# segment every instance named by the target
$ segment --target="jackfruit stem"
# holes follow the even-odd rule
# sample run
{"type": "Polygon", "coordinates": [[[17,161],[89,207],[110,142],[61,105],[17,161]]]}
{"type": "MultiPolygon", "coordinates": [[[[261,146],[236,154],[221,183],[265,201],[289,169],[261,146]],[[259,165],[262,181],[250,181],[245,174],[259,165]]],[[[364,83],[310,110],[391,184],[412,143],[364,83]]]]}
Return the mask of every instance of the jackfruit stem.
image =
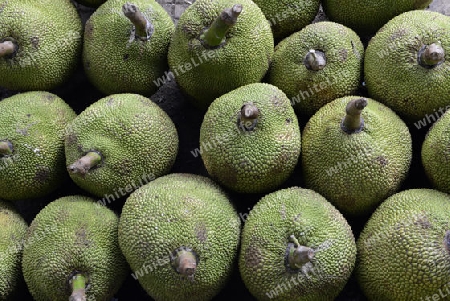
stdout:
{"type": "Polygon", "coordinates": [[[246,103],[241,107],[240,114],[238,118],[238,125],[241,130],[246,131],[252,131],[255,127],[260,113],[258,108],[252,103],[246,103]]]}
{"type": "Polygon", "coordinates": [[[8,56],[9,55],[13,54],[16,50],[16,46],[13,42],[9,41],[4,41],[0,43],[0,57],[8,56]]]}
{"type": "Polygon", "coordinates": [[[68,171],[73,174],[78,173],[82,175],[84,175],[92,168],[97,165],[102,161],[102,157],[99,153],[94,151],[90,151],[85,155],[74,163],[69,166],[68,167],[68,171]]]}
{"type": "Polygon", "coordinates": [[[290,241],[295,245],[289,249],[288,261],[290,268],[294,269],[298,269],[300,268],[305,264],[311,261],[314,257],[315,253],[313,249],[308,247],[302,246],[300,245],[298,241],[293,234],[290,237],[290,241]]]}
{"type": "Polygon", "coordinates": [[[122,6],[122,10],[125,16],[131,21],[135,28],[135,37],[145,41],[149,39],[153,32],[153,25],[144,15],[139,9],[136,5],[127,2],[127,3],[122,6]]]}
{"type": "Polygon", "coordinates": [[[346,109],[346,115],[343,120],[341,124],[342,130],[349,134],[360,132],[364,126],[364,121],[361,116],[362,110],[366,107],[368,102],[366,98],[359,98],[351,101],[347,104],[346,109]]]}
{"type": "Polygon", "coordinates": [[[196,255],[191,251],[185,250],[181,250],[177,252],[176,257],[174,263],[173,263],[177,272],[184,276],[189,277],[193,277],[194,274],[196,270],[197,264],[197,260],[196,255]]]}
{"type": "Polygon", "coordinates": [[[311,49],[306,55],[303,62],[306,68],[310,70],[317,71],[322,70],[326,65],[326,59],[325,55],[322,51],[311,49]]]}
{"type": "Polygon", "coordinates": [[[86,288],[86,278],[81,274],[75,274],[71,280],[72,289],[72,293],[70,297],[69,296],[69,301],[86,301],[85,286],[86,288]]]}
{"type": "Polygon", "coordinates": [[[0,141],[0,157],[10,155],[13,153],[13,147],[11,143],[12,142],[6,141],[0,141]]]}
{"type": "Polygon", "coordinates": [[[200,39],[202,39],[208,46],[213,47],[218,46],[224,42],[225,36],[229,29],[237,23],[238,17],[242,11],[243,8],[241,4],[236,4],[231,8],[227,8],[221,12],[220,16],[216,19],[208,29],[201,35],[200,39]]]}
{"type": "Polygon", "coordinates": [[[427,67],[433,67],[438,65],[444,62],[445,58],[445,51],[441,46],[434,43],[430,44],[432,45],[427,45],[420,51],[419,52],[419,61],[422,66],[427,67]]]}

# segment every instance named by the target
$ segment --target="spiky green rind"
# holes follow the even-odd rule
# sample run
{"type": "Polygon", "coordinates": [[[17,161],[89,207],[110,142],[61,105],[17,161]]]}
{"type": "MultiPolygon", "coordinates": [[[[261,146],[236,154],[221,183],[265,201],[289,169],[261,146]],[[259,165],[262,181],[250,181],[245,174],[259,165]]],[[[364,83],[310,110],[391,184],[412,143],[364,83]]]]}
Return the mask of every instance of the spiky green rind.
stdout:
{"type": "Polygon", "coordinates": [[[259,7],[251,0],[236,1],[232,0],[198,0],[188,7],[179,20],[171,43],[169,48],[168,57],[169,66],[182,90],[193,98],[196,106],[205,110],[214,99],[241,86],[260,81],[268,70],[274,49],[274,43],[270,25],[259,7]],[[243,9],[236,24],[230,28],[226,36],[225,44],[213,49],[204,46],[199,38],[205,29],[209,27],[225,8],[230,8],[235,4],[242,4],[243,9]]]}
{"type": "Polygon", "coordinates": [[[33,91],[15,95],[0,101],[0,141],[9,141],[13,147],[13,154],[5,156],[0,156],[0,198],[11,200],[30,199],[44,196],[58,188],[67,175],[65,168],[64,145],[64,130],[66,125],[76,117],[75,113],[61,98],[51,93],[40,91],[33,91]]]}
{"type": "Polygon", "coordinates": [[[52,300],[57,301],[67,301],[72,292],[68,281],[77,273],[82,273],[88,280],[88,286],[86,290],[87,299],[107,301],[117,292],[128,273],[129,267],[119,248],[117,234],[119,218],[113,211],[104,206],[97,205],[94,199],[81,196],[66,196],[58,199],[50,203],[39,212],[29,227],[23,253],[22,268],[25,280],[31,294],[36,301],[52,300]]]}
{"type": "Polygon", "coordinates": [[[389,21],[371,40],[366,50],[364,65],[365,79],[369,94],[373,98],[385,104],[394,110],[408,123],[418,121],[442,107],[447,106],[450,102],[450,44],[450,18],[437,12],[425,11],[411,11],[402,14],[389,21]],[[433,68],[426,68],[420,65],[418,59],[418,54],[421,48],[432,43],[439,45],[446,51],[446,58],[443,63],[433,68]]]}
{"type": "Polygon", "coordinates": [[[391,19],[404,12],[412,10],[419,10],[427,8],[432,1],[433,0],[399,0],[393,1],[353,0],[323,0],[322,5],[327,16],[330,20],[344,25],[350,27],[360,35],[370,36],[374,34],[385,24],[391,19]]]}
{"type": "Polygon", "coordinates": [[[11,38],[17,42],[18,49],[14,55],[0,58],[0,86],[13,90],[27,91],[32,90],[49,90],[61,85],[70,77],[78,65],[81,56],[82,38],[82,23],[77,11],[70,0],[53,1],[49,0],[27,1],[14,1],[0,0],[0,41],[11,38]]]}
{"type": "Polygon", "coordinates": [[[169,172],[176,158],[178,151],[178,136],[176,128],[169,116],[156,104],[149,99],[137,94],[114,94],[99,100],[87,108],[66,127],[65,140],[65,150],[67,167],[92,150],[101,153],[102,162],[84,175],[77,173],[70,173],[72,180],[83,189],[99,197],[111,195],[114,199],[128,194],[139,186],[169,172]]]}
{"type": "Polygon", "coordinates": [[[421,156],[423,166],[426,174],[436,189],[437,189],[446,193],[450,193],[450,110],[443,115],[433,125],[428,132],[422,145],[421,156]]]}
{"type": "Polygon", "coordinates": [[[25,221],[11,204],[0,200],[0,273],[3,277],[0,277],[0,300],[3,301],[11,300],[13,295],[17,290],[22,278],[21,265],[23,244],[28,227],[27,223],[25,221]]]}
{"type": "Polygon", "coordinates": [[[111,0],[102,5],[93,13],[87,22],[84,34],[83,55],[83,63],[84,69],[90,81],[102,92],[107,95],[119,93],[134,93],[149,96],[156,92],[158,87],[155,82],[164,75],[164,72],[168,72],[167,54],[169,45],[174,29],[174,23],[169,15],[158,2],[145,0],[128,1],[135,4],[153,26],[153,32],[149,40],[145,41],[135,38],[132,23],[124,14],[122,10],[125,1],[119,0],[111,0]]]}
{"type": "Polygon", "coordinates": [[[292,187],[271,193],[262,198],[251,210],[243,229],[241,239],[241,247],[239,257],[239,267],[242,278],[249,291],[259,300],[284,300],[301,301],[334,300],[345,285],[352,272],[355,264],[356,250],[355,238],[349,225],[340,212],[319,194],[311,190],[297,187],[292,187]],[[296,237],[300,245],[314,249],[314,258],[300,270],[290,270],[285,263],[286,251],[292,234],[296,237]]]}
{"type": "Polygon", "coordinates": [[[268,82],[278,87],[286,94],[300,114],[310,117],[321,107],[334,99],[354,94],[360,86],[364,53],[364,48],[360,39],[354,31],[340,24],[325,21],[308,25],[300,31],[293,34],[278,44],[276,48],[268,76],[268,82]],[[304,58],[311,49],[325,53],[326,61],[325,67],[319,71],[309,70],[304,63],[304,58]]]}
{"type": "Polygon", "coordinates": [[[301,157],[305,186],[318,192],[345,214],[354,215],[362,215],[370,213],[380,203],[389,196],[397,192],[407,175],[412,157],[412,141],[410,133],[404,122],[390,109],[384,105],[372,99],[367,99],[368,104],[363,110],[361,115],[364,121],[364,126],[359,133],[348,134],[341,129],[341,123],[346,114],[345,110],[348,102],[361,97],[350,96],[337,99],[325,105],[309,120],[302,134],[302,153],[301,157]]]}
{"type": "Polygon", "coordinates": [[[384,201],[373,214],[365,226],[357,242],[358,253],[355,274],[361,288],[368,299],[376,301],[421,300],[429,299],[436,294],[439,298],[440,292],[445,294],[443,300],[448,300],[446,291],[450,278],[449,242],[446,234],[450,229],[450,218],[448,213],[450,209],[450,195],[432,189],[412,189],[397,193],[384,201]]]}
{"type": "Polygon", "coordinates": [[[119,228],[119,241],[120,247],[141,285],[154,300],[211,300],[225,285],[231,273],[236,258],[240,237],[240,220],[235,210],[224,192],[212,181],[206,177],[189,174],[171,174],[159,178],[135,191],[127,199],[121,214],[119,228]],[[183,278],[171,264],[171,254],[180,247],[191,248],[198,255],[198,264],[192,279],[183,278]]]}
{"type": "Polygon", "coordinates": [[[200,145],[202,152],[201,156],[209,175],[225,186],[235,191],[243,193],[255,193],[271,191],[283,183],[292,173],[298,161],[301,148],[301,136],[297,117],[286,95],[279,89],[273,85],[262,83],[254,83],[236,89],[218,98],[211,104],[206,113],[200,131],[200,145]],[[241,108],[246,103],[253,103],[258,109],[260,113],[255,128],[250,131],[244,131],[238,127],[237,122],[241,108]]]}

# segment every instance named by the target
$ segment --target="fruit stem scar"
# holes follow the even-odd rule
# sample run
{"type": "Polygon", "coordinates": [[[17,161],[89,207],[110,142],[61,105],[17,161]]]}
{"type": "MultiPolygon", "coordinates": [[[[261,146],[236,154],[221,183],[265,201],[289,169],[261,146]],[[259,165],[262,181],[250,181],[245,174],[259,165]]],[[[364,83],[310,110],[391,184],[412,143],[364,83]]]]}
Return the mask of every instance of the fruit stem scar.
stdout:
{"type": "Polygon", "coordinates": [[[149,40],[153,32],[153,25],[144,15],[139,9],[136,5],[127,2],[127,3],[122,6],[122,10],[124,14],[131,22],[135,28],[135,37],[145,41],[149,40]]]}
{"type": "Polygon", "coordinates": [[[187,277],[192,278],[196,270],[197,266],[197,257],[195,253],[191,250],[186,248],[180,248],[172,259],[172,264],[176,271],[182,275],[187,277]]]}
{"type": "Polygon", "coordinates": [[[440,45],[433,43],[430,45],[426,45],[423,47],[421,49],[418,53],[418,58],[419,64],[425,67],[431,68],[436,66],[444,62],[445,58],[445,50],[440,45]]]}
{"type": "Polygon", "coordinates": [[[216,19],[206,31],[201,35],[200,39],[204,41],[208,46],[213,47],[218,46],[224,42],[225,36],[229,29],[237,23],[238,17],[242,11],[243,8],[241,4],[236,4],[231,8],[227,8],[221,12],[220,16],[216,19]]]}
{"type": "Polygon", "coordinates": [[[0,157],[10,155],[13,153],[13,147],[11,143],[12,142],[6,141],[0,141],[0,157]]]}
{"type": "Polygon", "coordinates": [[[314,257],[315,253],[313,249],[308,247],[302,246],[300,245],[298,241],[295,237],[294,235],[291,235],[289,240],[293,243],[293,247],[292,245],[289,250],[288,261],[290,268],[295,269],[299,269],[305,264],[311,261],[314,257]]]}
{"type": "Polygon", "coordinates": [[[16,45],[11,41],[4,41],[0,43],[0,57],[11,55],[16,51],[16,45]]]}
{"type": "Polygon", "coordinates": [[[86,301],[85,286],[86,288],[86,278],[81,274],[75,274],[71,280],[70,281],[72,288],[72,293],[70,297],[69,296],[69,301],[86,301]]]}
{"type": "Polygon", "coordinates": [[[343,119],[341,123],[341,128],[345,133],[351,134],[359,132],[363,129],[364,125],[364,121],[361,115],[362,111],[367,105],[368,103],[366,98],[359,98],[351,101],[347,104],[346,109],[346,115],[343,119]]]}
{"type": "Polygon", "coordinates": [[[306,68],[310,70],[317,71],[322,70],[326,65],[326,60],[325,53],[319,50],[317,50],[311,49],[306,55],[303,61],[304,64],[306,68]]]}
{"type": "Polygon", "coordinates": [[[241,130],[246,131],[252,131],[255,127],[257,123],[259,115],[260,115],[259,109],[252,103],[246,103],[241,107],[238,119],[238,126],[241,130]]]}
{"type": "Polygon", "coordinates": [[[68,171],[73,174],[78,173],[82,175],[84,175],[92,168],[100,163],[101,163],[102,159],[101,155],[98,152],[94,151],[90,151],[85,155],[74,163],[68,166],[68,171]]]}

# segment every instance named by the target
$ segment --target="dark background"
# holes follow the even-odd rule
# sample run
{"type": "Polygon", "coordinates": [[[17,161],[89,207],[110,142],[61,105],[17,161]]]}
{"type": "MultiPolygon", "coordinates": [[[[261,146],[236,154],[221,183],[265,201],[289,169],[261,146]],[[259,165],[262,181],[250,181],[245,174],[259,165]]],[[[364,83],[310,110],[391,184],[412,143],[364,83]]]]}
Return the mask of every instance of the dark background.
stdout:
{"type": "MultiPolygon", "coordinates": [[[[171,173],[190,173],[208,176],[200,157],[195,158],[190,152],[199,146],[199,131],[204,113],[192,106],[180,92],[176,83],[172,81],[161,87],[157,93],[150,98],[166,111],[173,121],[178,131],[179,139],[179,152],[171,173]]],[[[63,99],[78,113],[82,112],[87,106],[105,96],[96,90],[88,81],[81,66],[68,82],[55,90],[50,91],[63,99]]],[[[413,159],[409,175],[400,190],[415,188],[431,188],[420,162],[420,149],[428,128],[417,129],[414,125],[409,127],[413,140],[413,159]]],[[[53,193],[45,198],[29,201],[19,201],[15,203],[17,208],[28,223],[32,221],[34,217],[45,205],[59,197],[76,194],[89,195],[79,188],[67,177],[65,183],[53,193]]],[[[236,266],[228,284],[214,300],[233,299],[254,300],[243,284],[236,266]]],[[[117,300],[152,300],[141,287],[138,281],[133,279],[130,270],[130,274],[116,295],[117,300]]],[[[264,194],[239,194],[228,191],[231,200],[235,206],[238,213],[245,214],[264,194]]],[[[352,275],[341,295],[335,300],[366,300],[359,289],[352,275]]],[[[301,167],[299,163],[293,174],[279,189],[295,186],[304,187],[301,172],[301,167]]],[[[362,217],[357,219],[346,217],[352,227],[356,239],[369,217],[362,217]]],[[[431,9],[447,13],[450,11],[448,3],[444,5],[444,0],[435,0],[431,9]]],[[[107,206],[120,215],[125,198],[121,198],[107,206]]],[[[92,13],[94,9],[78,6],[83,22],[92,13]]],[[[15,300],[33,300],[24,286],[15,300]]],[[[0,87],[0,100],[17,93],[0,87]]],[[[177,4],[164,6],[173,14],[177,4]]],[[[307,121],[299,118],[299,122],[302,130],[307,121]]],[[[367,96],[366,91],[361,87],[360,96],[367,96]]],[[[325,19],[322,13],[318,19],[325,19]]],[[[180,14],[179,8],[175,13],[180,14]]]]}

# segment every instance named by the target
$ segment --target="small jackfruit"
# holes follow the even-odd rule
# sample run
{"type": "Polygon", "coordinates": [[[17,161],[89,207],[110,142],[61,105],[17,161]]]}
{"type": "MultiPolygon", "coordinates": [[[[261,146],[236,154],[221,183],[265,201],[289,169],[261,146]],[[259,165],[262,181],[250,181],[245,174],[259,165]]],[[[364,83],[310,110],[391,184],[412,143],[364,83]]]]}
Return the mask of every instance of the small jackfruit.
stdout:
{"type": "Polygon", "coordinates": [[[264,83],[254,83],[236,89],[216,99],[209,107],[204,117],[200,132],[201,157],[209,175],[223,185],[237,192],[250,193],[268,192],[279,186],[289,178],[297,164],[301,149],[301,135],[297,117],[286,95],[279,89],[272,85],[264,83]]]}
{"type": "Polygon", "coordinates": [[[0,86],[8,89],[25,91],[32,90],[50,90],[64,83],[72,74],[78,65],[81,54],[82,38],[82,23],[77,11],[70,0],[58,0],[16,1],[0,0],[0,75],[0,86]]]}
{"type": "Polygon", "coordinates": [[[292,187],[271,193],[262,198],[252,209],[242,231],[239,267],[242,278],[247,288],[257,300],[328,301],[333,301],[344,287],[354,268],[356,255],[356,244],[351,228],[340,212],[319,194],[311,190],[297,187],[292,187]]]}
{"type": "Polygon", "coordinates": [[[119,248],[117,234],[119,219],[117,215],[107,207],[96,204],[94,199],[81,196],[66,196],[58,199],[50,203],[36,215],[29,228],[24,246],[22,265],[23,274],[30,293],[36,301],[68,301],[70,296],[72,301],[91,300],[98,300],[105,301],[110,300],[120,287],[128,273],[129,267],[119,248]]]}
{"type": "Polygon", "coordinates": [[[170,171],[178,153],[178,135],[175,126],[170,118],[158,105],[147,98],[137,94],[114,94],[99,100],[88,107],[67,125],[65,136],[65,149],[67,168],[71,178],[78,186],[96,196],[110,196],[114,199],[127,195],[138,187],[170,171]]]}
{"type": "Polygon", "coordinates": [[[11,204],[0,200],[0,284],[0,300],[5,301],[12,300],[13,295],[17,290],[22,280],[22,276],[21,265],[23,244],[28,227],[27,223],[25,221],[11,204]]]}
{"type": "Polygon", "coordinates": [[[176,301],[182,300],[199,301],[211,300],[225,285],[232,271],[240,239],[240,219],[227,196],[218,185],[206,177],[190,174],[170,174],[159,178],[136,190],[127,199],[121,213],[118,233],[120,247],[132,269],[136,274],[141,285],[154,300],[176,301]]]}
{"type": "Polygon", "coordinates": [[[321,108],[308,122],[302,134],[302,165],[305,183],[307,187],[318,192],[345,214],[354,215],[363,215],[368,214],[385,199],[389,196],[397,192],[407,175],[412,158],[412,140],[408,127],[391,109],[373,99],[356,96],[349,96],[334,100],[321,108]]]}
{"type": "Polygon", "coordinates": [[[66,125],[76,117],[75,112],[59,97],[51,93],[39,91],[32,91],[15,95],[0,101],[0,199],[13,200],[30,199],[45,196],[58,188],[67,175],[65,168],[64,143],[64,132],[66,125]]]}

